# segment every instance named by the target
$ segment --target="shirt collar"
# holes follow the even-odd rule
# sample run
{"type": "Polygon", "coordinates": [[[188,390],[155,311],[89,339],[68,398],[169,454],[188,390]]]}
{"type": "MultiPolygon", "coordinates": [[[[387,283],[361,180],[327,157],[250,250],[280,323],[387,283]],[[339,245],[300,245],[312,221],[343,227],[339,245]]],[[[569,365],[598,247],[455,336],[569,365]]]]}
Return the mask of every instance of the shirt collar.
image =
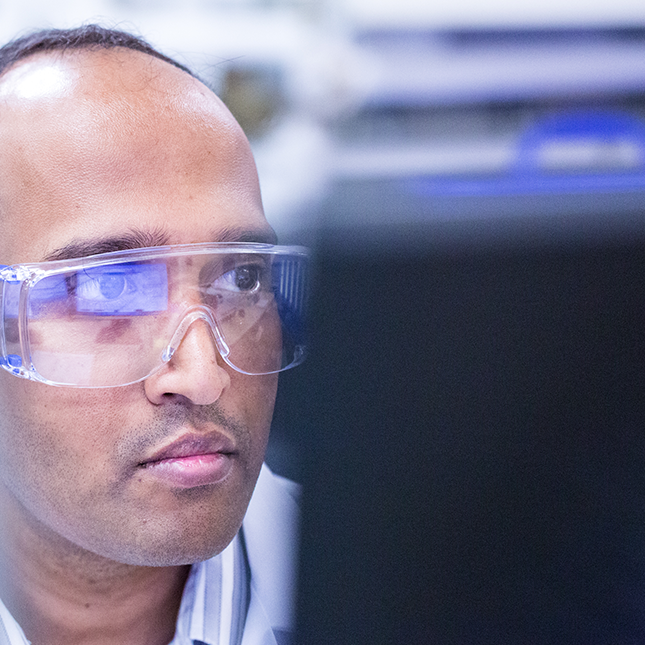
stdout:
{"type": "Polygon", "coordinates": [[[21,628],[4,605],[0,600],[0,645],[29,645],[29,642],[26,638],[21,628]]]}
{"type": "Polygon", "coordinates": [[[177,622],[176,633],[171,645],[191,645],[195,643],[203,643],[207,645],[239,645],[241,641],[249,602],[249,569],[241,532],[222,553],[206,561],[193,565],[184,589],[177,622]]]}
{"type": "Polygon", "coordinates": [[[299,499],[300,490],[298,485],[273,474],[265,464],[262,469],[243,523],[244,537],[251,576],[251,605],[249,609],[249,621],[256,602],[261,610],[257,614],[263,616],[274,633],[287,633],[293,631],[295,613],[296,569],[296,555],[298,551],[299,499]]]}

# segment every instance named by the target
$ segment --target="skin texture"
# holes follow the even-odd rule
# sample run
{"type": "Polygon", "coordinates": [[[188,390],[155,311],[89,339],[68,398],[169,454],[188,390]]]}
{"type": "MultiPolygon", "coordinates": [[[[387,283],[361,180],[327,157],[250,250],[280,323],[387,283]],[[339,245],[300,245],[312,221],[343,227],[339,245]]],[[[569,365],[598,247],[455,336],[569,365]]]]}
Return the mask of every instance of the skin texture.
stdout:
{"type": "MultiPolygon", "coordinates": [[[[193,323],[170,363],[143,382],[124,387],[93,390],[53,387],[16,378],[0,369],[0,499],[4,519],[2,597],[33,643],[166,643],[170,641],[188,564],[220,553],[239,529],[264,456],[277,386],[277,376],[244,376],[222,362],[204,322],[193,323]],[[223,435],[235,445],[230,474],[220,483],[181,490],[150,476],[138,464],[177,439],[187,435],[223,435]]],[[[220,101],[202,84],[169,64],[138,52],[119,48],[110,50],[57,52],[34,55],[0,76],[0,260],[3,264],[42,261],[68,244],[142,233],[170,244],[228,240],[249,236],[270,239],[272,232],[263,215],[255,167],[244,134],[220,101]]]]}

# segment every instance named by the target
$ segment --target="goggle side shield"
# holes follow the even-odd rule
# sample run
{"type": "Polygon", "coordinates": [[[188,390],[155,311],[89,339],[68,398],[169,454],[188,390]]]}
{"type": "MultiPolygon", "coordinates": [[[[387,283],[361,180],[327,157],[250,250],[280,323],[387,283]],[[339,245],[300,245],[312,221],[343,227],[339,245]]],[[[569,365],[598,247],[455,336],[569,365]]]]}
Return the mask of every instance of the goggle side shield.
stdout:
{"type": "Polygon", "coordinates": [[[0,365],[15,375],[50,384],[80,387],[108,387],[130,384],[147,378],[172,357],[191,325],[199,319],[208,325],[220,355],[231,367],[242,373],[262,375],[282,371],[303,362],[306,351],[306,317],[308,254],[305,248],[254,244],[190,244],[122,251],[83,258],[9,267],[0,270],[2,293],[0,365]]]}

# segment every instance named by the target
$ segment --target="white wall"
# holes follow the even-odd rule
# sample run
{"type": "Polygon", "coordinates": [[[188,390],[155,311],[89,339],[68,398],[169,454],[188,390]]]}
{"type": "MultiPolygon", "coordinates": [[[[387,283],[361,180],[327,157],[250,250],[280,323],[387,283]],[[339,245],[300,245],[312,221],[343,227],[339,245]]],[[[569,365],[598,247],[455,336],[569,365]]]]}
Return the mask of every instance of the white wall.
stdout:
{"type": "Polygon", "coordinates": [[[631,24],[645,24],[645,1],[639,0],[441,0],[339,0],[356,23],[364,25],[375,25],[423,26],[433,28],[519,27],[608,26],[631,24]]]}

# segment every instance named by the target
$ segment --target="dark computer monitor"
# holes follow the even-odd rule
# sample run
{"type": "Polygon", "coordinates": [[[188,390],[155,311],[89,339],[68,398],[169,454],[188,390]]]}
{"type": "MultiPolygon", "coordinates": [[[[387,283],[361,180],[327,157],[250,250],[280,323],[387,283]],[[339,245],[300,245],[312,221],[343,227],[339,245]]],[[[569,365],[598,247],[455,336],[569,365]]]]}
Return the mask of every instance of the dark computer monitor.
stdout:
{"type": "Polygon", "coordinates": [[[645,193],[633,190],[513,192],[480,194],[442,194],[420,177],[402,180],[339,182],[324,205],[316,242],[311,356],[296,378],[287,384],[301,449],[304,514],[302,530],[297,641],[298,645],[599,644],[645,643],[645,193]]]}

